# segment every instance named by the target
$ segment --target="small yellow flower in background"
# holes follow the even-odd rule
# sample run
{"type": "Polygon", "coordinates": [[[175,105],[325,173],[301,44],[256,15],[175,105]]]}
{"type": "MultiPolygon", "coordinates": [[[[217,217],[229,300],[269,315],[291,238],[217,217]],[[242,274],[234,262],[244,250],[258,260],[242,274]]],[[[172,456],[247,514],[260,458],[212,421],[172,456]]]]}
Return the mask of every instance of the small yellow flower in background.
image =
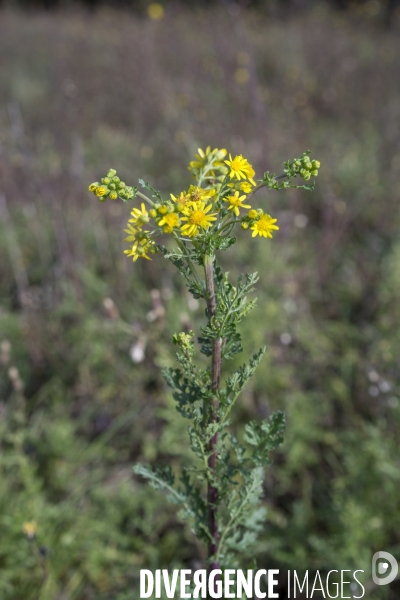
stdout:
{"type": "Polygon", "coordinates": [[[252,237],[256,237],[258,235],[262,237],[266,237],[271,238],[273,237],[271,232],[274,230],[279,230],[279,227],[276,225],[277,219],[272,218],[269,214],[262,214],[257,222],[251,227],[252,232],[252,237]]]}
{"type": "Polygon", "coordinates": [[[214,215],[217,213],[207,214],[212,208],[211,204],[207,206],[205,202],[200,201],[198,202],[193,202],[190,206],[183,208],[182,213],[186,216],[182,217],[182,221],[188,221],[181,228],[182,234],[192,238],[199,234],[199,228],[206,230],[212,225],[212,221],[215,221],[217,217],[214,215]]]}
{"type": "Polygon", "coordinates": [[[234,194],[224,199],[224,201],[228,203],[229,205],[228,210],[232,210],[236,216],[239,216],[240,211],[238,210],[241,208],[251,208],[251,206],[243,203],[246,197],[246,195],[239,196],[239,191],[235,191],[234,194]]]}
{"type": "Polygon", "coordinates": [[[212,164],[215,168],[219,168],[223,166],[222,159],[227,155],[227,150],[215,148],[212,151],[209,145],[204,152],[201,148],[198,148],[198,154],[195,155],[196,160],[189,162],[189,170],[199,170],[203,168],[208,160],[215,157],[216,161],[212,164]]]}
{"type": "Polygon", "coordinates": [[[231,154],[229,154],[229,160],[224,161],[230,169],[230,173],[229,174],[231,178],[240,179],[248,179],[253,185],[257,185],[256,184],[253,178],[255,174],[254,170],[247,160],[241,155],[236,156],[233,160],[231,154]]]}
{"type": "Polygon", "coordinates": [[[164,7],[159,3],[151,3],[148,8],[148,13],[149,17],[153,20],[159,20],[163,18],[164,14],[164,7]]]}
{"type": "Polygon", "coordinates": [[[178,215],[175,213],[167,213],[158,223],[158,225],[164,228],[164,232],[167,233],[171,233],[174,228],[176,228],[180,226],[180,221],[178,215]]]}
{"type": "Polygon", "coordinates": [[[138,227],[142,227],[144,223],[145,224],[149,222],[150,218],[144,203],[141,203],[141,209],[135,208],[132,209],[131,214],[133,218],[128,220],[131,224],[132,223],[138,227]]]}
{"type": "Polygon", "coordinates": [[[258,214],[259,213],[255,210],[253,209],[248,212],[248,216],[250,219],[254,219],[257,218],[258,214]]]}
{"type": "Polygon", "coordinates": [[[36,521],[28,521],[23,524],[23,532],[27,537],[29,539],[33,539],[36,533],[37,529],[37,525],[36,521]]]}

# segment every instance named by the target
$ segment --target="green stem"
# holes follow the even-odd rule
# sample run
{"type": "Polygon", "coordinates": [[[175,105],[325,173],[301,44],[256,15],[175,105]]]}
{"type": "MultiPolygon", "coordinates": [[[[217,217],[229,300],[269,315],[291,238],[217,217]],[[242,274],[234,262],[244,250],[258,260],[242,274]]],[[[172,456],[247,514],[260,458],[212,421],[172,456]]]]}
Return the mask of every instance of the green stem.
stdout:
{"type": "MultiPolygon", "coordinates": [[[[217,455],[218,433],[214,433],[209,443],[209,453],[208,466],[211,473],[209,477],[207,494],[208,520],[209,529],[211,536],[211,540],[209,544],[208,553],[209,558],[214,557],[211,561],[209,566],[210,572],[219,568],[219,563],[215,558],[219,544],[219,536],[217,515],[218,495],[218,490],[214,484],[217,473],[217,455]]],[[[221,368],[221,350],[222,340],[219,338],[213,341],[211,372],[211,388],[213,396],[209,406],[209,414],[208,423],[217,423],[219,419],[219,395],[221,368]]],[[[208,317],[210,321],[216,316],[216,311],[217,307],[214,283],[214,268],[213,264],[214,260],[213,256],[204,255],[204,264],[206,285],[208,317]]]]}
{"type": "Polygon", "coordinates": [[[176,233],[174,232],[173,234],[178,246],[181,250],[196,281],[201,288],[203,288],[203,282],[201,282],[194,265],[192,261],[187,254],[187,250],[185,246],[176,233]]]}
{"type": "Polygon", "coordinates": [[[136,195],[139,196],[145,200],[151,205],[154,206],[155,204],[150,198],[141,192],[139,191],[137,191],[136,195]]]}

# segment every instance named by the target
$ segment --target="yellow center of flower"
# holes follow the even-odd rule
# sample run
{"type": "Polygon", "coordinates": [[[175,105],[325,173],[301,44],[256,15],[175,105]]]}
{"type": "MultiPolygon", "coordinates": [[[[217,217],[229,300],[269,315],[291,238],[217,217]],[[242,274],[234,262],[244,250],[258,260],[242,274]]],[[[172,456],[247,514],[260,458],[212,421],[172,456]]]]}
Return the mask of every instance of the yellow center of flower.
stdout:
{"type": "Polygon", "coordinates": [[[237,196],[231,196],[228,198],[228,202],[233,206],[239,206],[240,208],[242,200],[237,196]]]}
{"type": "Polygon", "coordinates": [[[208,224],[207,220],[207,216],[203,211],[199,210],[195,210],[190,216],[189,218],[189,222],[195,225],[202,227],[206,227],[208,224]]]}

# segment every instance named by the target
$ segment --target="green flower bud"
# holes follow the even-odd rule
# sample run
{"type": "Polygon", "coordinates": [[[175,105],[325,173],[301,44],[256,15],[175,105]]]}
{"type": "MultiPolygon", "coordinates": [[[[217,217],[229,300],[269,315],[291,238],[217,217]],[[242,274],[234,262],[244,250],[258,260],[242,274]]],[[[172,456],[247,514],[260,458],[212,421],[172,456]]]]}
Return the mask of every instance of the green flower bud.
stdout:
{"type": "Polygon", "coordinates": [[[150,219],[148,215],[144,214],[142,214],[138,219],[138,223],[145,224],[149,223],[150,219]]]}
{"type": "Polygon", "coordinates": [[[310,170],[308,171],[312,170],[312,163],[310,162],[306,162],[308,163],[304,163],[304,167],[308,170],[310,170]]]}
{"type": "Polygon", "coordinates": [[[307,172],[303,175],[303,179],[307,181],[308,180],[309,180],[311,176],[310,172],[307,172]]]}
{"type": "Polygon", "coordinates": [[[301,161],[297,159],[297,160],[294,161],[294,165],[295,165],[299,167],[301,166],[301,161]]]}
{"type": "Polygon", "coordinates": [[[315,169],[311,171],[310,174],[310,175],[314,177],[318,176],[318,171],[319,170],[315,169]]]}
{"type": "Polygon", "coordinates": [[[93,182],[95,183],[90,184],[88,188],[89,191],[94,192],[96,191],[96,189],[99,185],[99,183],[97,182],[93,182]]]}
{"type": "Polygon", "coordinates": [[[105,177],[101,179],[102,183],[105,183],[103,184],[107,185],[111,182],[110,178],[106,177],[105,177]]]}
{"type": "Polygon", "coordinates": [[[116,185],[114,183],[110,183],[108,187],[112,190],[116,190],[116,185]]]}
{"type": "Polygon", "coordinates": [[[111,178],[115,176],[116,174],[116,170],[114,169],[109,169],[107,172],[107,177],[111,178]]]}
{"type": "Polygon", "coordinates": [[[118,184],[118,188],[121,189],[126,187],[126,186],[125,182],[121,181],[118,184]]]}
{"type": "Polygon", "coordinates": [[[116,200],[118,197],[118,193],[116,191],[112,190],[109,194],[110,201],[111,200],[116,200]]]}
{"type": "Polygon", "coordinates": [[[320,161],[316,160],[314,160],[313,159],[312,164],[313,169],[319,169],[321,164],[320,161]]]}
{"type": "Polygon", "coordinates": [[[118,176],[114,176],[112,179],[114,183],[118,183],[120,182],[120,178],[118,176]]]}

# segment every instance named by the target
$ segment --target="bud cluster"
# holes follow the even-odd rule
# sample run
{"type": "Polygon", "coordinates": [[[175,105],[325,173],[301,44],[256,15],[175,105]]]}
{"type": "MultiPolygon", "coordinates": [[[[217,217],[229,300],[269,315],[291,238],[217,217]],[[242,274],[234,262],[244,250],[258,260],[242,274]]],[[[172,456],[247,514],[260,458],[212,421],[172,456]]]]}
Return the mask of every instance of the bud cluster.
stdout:
{"type": "Polygon", "coordinates": [[[89,185],[88,189],[96,195],[100,202],[105,202],[108,197],[111,200],[116,200],[119,196],[124,202],[135,197],[137,189],[126,185],[117,175],[116,169],[109,169],[106,174],[106,176],[102,178],[100,182],[95,182],[89,185]]]}
{"type": "Polygon", "coordinates": [[[302,156],[291,161],[286,161],[284,170],[288,178],[295,177],[299,174],[306,182],[312,177],[318,176],[318,170],[320,167],[320,161],[316,160],[311,160],[309,156],[310,152],[308,151],[302,154],[302,156]]]}

